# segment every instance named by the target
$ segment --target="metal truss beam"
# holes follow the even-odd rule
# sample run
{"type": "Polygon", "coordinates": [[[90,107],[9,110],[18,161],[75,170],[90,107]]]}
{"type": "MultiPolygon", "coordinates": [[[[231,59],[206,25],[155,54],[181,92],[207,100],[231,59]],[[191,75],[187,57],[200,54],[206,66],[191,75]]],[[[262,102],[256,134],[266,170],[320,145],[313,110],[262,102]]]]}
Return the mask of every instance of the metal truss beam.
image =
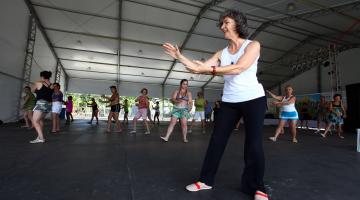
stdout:
{"type": "Polygon", "coordinates": [[[55,76],[55,81],[56,83],[60,83],[62,70],[60,60],[58,60],[56,65],[55,76]]]}
{"type": "MultiPolygon", "coordinates": [[[[59,11],[67,12],[72,13],[83,15],[91,16],[105,19],[114,20],[119,20],[118,18],[110,16],[103,15],[92,13],[81,11],[64,8],[46,5],[45,4],[33,3],[34,6],[38,7],[51,9],[59,11]]],[[[147,26],[154,27],[162,29],[174,31],[178,32],[187,33],[188,31],[172,27],[161,25],[154,24],[150,23],[147,23],[135,20],[128,19],[122,18],[121,21],[124,22],[142,25],[147,26]]],[[[300,40],[298,39],[290,36],[275,32],[266,30],[261,31],[264,32],[274,35],[293,40],[298,41],[300,40]]],[[[194,32],[193,35],[197,35],[200,36],[213,38],[218,39],[224,39],[221,37],[202,33],[194,32]]],[[[313,43],[313,45],[319,46],[319,44],[313,43]]],[[[250,27],[249,25],[249,28],[256,29],[255,27],[250,27]]]]}
{"type": "MultiPolygon", "coordinates": [[[[101,35],[88,33],[80,32],[65,30],[50,28],[45,28],[45,30],[60,32],[69,33],[73,34],[82,35],[86,36],[103,38],[107,39],[118,40],[118,37],[108,36],[101,35]]],[[[145,44],[159,47],[160,46],[163,44],[151,42],[139,40],[130,39],[126,38],[122,38],[122,41],[131,42],[141,44],[145,44]]],[[[187,48],[183,48],[183,50],[191,51],[201,53],[209,54],[211,55],[215,53],[215,52],[208,51],[197,49],[187,48]]],[[[271,64],[273,62],[262,60],[260,58],[259,62],[262,62],[267,64],[271,64]]],[[[286,50],[281,50],[284,51],[286,50]]]]}
{"type": "MultiPolygon", "coordinates": [[[[89,70],[85,70],[73,69],[67,68],[68,71],[83,72],[93,73],[100,74],[106,74],[115,75],[118,73],[108,72],[101,71],[89,70]]],[[[140,75],[132,74],[123,73],[119,74],[122,76],[126,76],[139,77],[141,80],[141,77],[150,78],[156,78],[160,79],[164,78],[160,76],[144,75],[140,75]]],[[[196,82],[203,83],[207,81],[195,80],[188,80],[191,82],[196,82]]],[[[182,78],[169,78],[169,80],[182,80],[182,78]]],[[[215,82],[214,83],[222,84],[223,83],[215,82]]]]}
{"type": "MultiPolygon", "coordinates": [[[[24,1],[33,17],[34,17],[37,27],[43,35],[44,39],[48,46],[55,59],[55,60],[59,61],[58,56],[54,49],[50,40],[39,18],[35,9],[32,4],[30,0],[24,0],[24,1]]],[[[62,65],[60,61],[61,68],[63,69],[63,71],[65,76],[67,76],[67,74],[62,65]]]]}
{"type": "Polygon", "coordinates": [[[122,10],[123,4],[123,0],[118,0],[119,5],[118,8],[118,39],[118,43],[117,60],[118,60],[117,67],[117,88],[119,88],[120,83],[121,63],[121,59],[120,61],[121,55],[121,39],[122,27],[121,22],[122,18],[122,14],[123,8],[122,10]]]}
{"type": "MultiPolygon", "coordinates": [[[[213,6],[217,5],[217,4],[222,2],[224,0],[212,0],[212,1],[204,5],[199,12],[196,17],[193,23],[182,44],[179,49],[181,52],[183,51],[194,31],[200,21],[201,18],[207,10],[213,6]]],[[[170,67],[169,71],[164,80],[162,84],[164,85],[166,82],[171,73],[177,62],[175,58],[174,60],[170,67]]]]}
{"type": "MultiPolygon", "coordinates": [[[[303,68],[300,70],[296,71],[291,75],[287,78],[271,86],[270,89],[272,89],[277,86],[277,85],[282,84],[302,74],[307,71],[311,70],[313,68],[319,66],[317,65],[311,65],[311,66],[304,68],[303,68]]],[[[359,44],[354,44],[356,45],[347,45],[339,46],[338,49],[339,52],[345,51],[354,48],[359,48],[360,46],[359,44]]]]}
{"type": "MultiPolygon", "coordinates": [[[[73,51],[77,51],[89,53],[94,53],[108,55],[116,56],[119,54],[114,53],[99,51],[87,50],[83,49],[71,48],[66,47],[54,46],[55,49],[60,49],[73,51]]],[[[153,60],[167,62],[172,62],[172,60],[156,58],[146,57],[142,56],[138,56],[126,54],[120,54],[120,56],[127,57],[143,59],[149,60],[153,60]]]]}
{"type": "MultiPolygon", "coordinates": [[[[103,79],[99,78],[91,78],[75,77],[71,77],[71,79],[89,80],[100,81],[115,82],[116,80],[103,79]]],[[[123,79],[122,83],[143,83],[145,82],[128,81],[124,81],[123,79]]],[[[161,83],[145,83],[148,85],[152,85],[163,86],[161,83]]],[[[165,86],[178,86],[176,87],[180,86],[178,84],[174,85],[176,84],[167,84],[165,86]]],[[[199,87],[193,86],[189,86],[189,88],[197,88],[199,87]]],[[[215,89],[216,89],[218,88],[213,88],[215,89]]],[[[211,89],[212,89],[212,88],[208,88],[211,89]]]]}
{"type": "MultiPolygon", "coordinates": [[[[253,3],[247,1],[241,0],[235,0],[235,1],[248,5],[266,10],[275,13],[279,13],[289,17],[290,18],[295,18],[295,19],[303,21],[316,26],[321,27],[325,29],[327,29],[340,34],[340,33],[344,32],[343,31],[336,28],[321,24],[304,18],[300,17],[296,15],[294,15],[278,10],[277,10],[267,7],[253,3]]],[[[279,23],[277,22],[271,22],[274,23],[279,23]]]]}
{"type": "Polygon", "coordinates": [[[205,88],[208,84],[212,82],[212,80],[217,76],[212,76],[208,81],[207,80],[205,84],[201,86],[201,88],[205,88]]]}
{"type": "Polygon", "coordinates": [[[23,88],[29,85],[31,76],[33,57],[35,44],[36,36],[36,31],[37,25],[36,27],[35,17],[32,15],[30,15],[28,25],[28,31],[26,48],[25,55],[24,64],[22,74],[22,78],[19,91],[18,106],[18,110],[16,113],[16,119],[20,119],[20,115],[22,99],[23,88]]]}
{"type": "MultiPolygon", "coordinates": [[[[99,62],[87,61],[75,59],[71,59],[61,58],[59,59],[65,61],[78,62],[92,64],[96,64],[107,65],[116,67],[117,65],[118,64],[108,63],[99,62]]],[[[121,67],[125,67],[141,69],[148,69],[153,70],[164,71],[168,72],[168,69],[163,69],[152,67],[139,66],[129,65],[120,65],[121,67]]],[[[173,72],[178,72],[188,74],[192,74],[192,73],[185,71],[173,70],[173,72]]],[[[68,68],[65,69],[68,70],[68,68]]]]}

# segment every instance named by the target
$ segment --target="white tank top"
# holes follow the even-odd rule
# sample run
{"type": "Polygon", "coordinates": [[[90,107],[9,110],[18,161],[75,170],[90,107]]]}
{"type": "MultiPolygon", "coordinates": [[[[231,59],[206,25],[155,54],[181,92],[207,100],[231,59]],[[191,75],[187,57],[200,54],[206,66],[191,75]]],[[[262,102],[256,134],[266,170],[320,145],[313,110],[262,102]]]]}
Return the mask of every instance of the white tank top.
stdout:
{"type": "MultiPolygon", "coordinates": [[[[225,80],[223,92],[222,101],[234,103],[238,102],[242,102],[252,100],[260,97],[265,96],[265,93],[262,85],[258,82],[256,74],[257,74],[257,67],[259,56],[250,67],[245,71],[237,75],[224,75],[224,80],[225,80]]],[[[224,48],[221,54],[221,61],[220,66],[225,66],[237,63],[239,59],[244,53],[245,49],[252,40],[245,40],[241,48],[234,54],[230,54],[228,47],[224,48]]]]}
{"type": "MultiPolygon", "coordinates": [[[[291,103],[291,104],[281,106],[280,111],[288,112],[292,112],[296,111],[295,103],[291,103]]],[[[287,99],[286,96],[284,96],[281,102],[285,102],[285,103],[289,102],[289,100],[294,96],[289,96],[287,99]]]]}

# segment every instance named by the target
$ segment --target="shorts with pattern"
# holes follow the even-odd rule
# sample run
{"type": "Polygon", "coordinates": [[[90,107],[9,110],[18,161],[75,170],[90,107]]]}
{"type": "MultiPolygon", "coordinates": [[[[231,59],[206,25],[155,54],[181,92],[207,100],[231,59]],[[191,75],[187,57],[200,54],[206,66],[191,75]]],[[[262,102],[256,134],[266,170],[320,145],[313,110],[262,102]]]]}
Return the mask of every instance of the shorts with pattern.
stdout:
{"type": "Polygon", "coordinates": [[[50,112],[52,110],[52,106],[51,102],[49,102],[45,100],[38,100],[36,103],[35,107],[34,107],[33,111],[37,111],[41,112],[46,113],[50,112]]]}
{"type": "Polygon", "coordinates": [[[173,107],[172,114],[171,112],[172,117],[175,117],[180,119],[184,118],[188,119],[192,117],[191,116],[188,110],[188,108],[183,108],[173,107]]]}
{"type": "Polygon", "coordinates": [[[148,110],[147,108],[142,108],[138,109],[138,110],[134,118],[135,119],[143,118],[141,119],[145,120],[147,119],[148,110]]]}

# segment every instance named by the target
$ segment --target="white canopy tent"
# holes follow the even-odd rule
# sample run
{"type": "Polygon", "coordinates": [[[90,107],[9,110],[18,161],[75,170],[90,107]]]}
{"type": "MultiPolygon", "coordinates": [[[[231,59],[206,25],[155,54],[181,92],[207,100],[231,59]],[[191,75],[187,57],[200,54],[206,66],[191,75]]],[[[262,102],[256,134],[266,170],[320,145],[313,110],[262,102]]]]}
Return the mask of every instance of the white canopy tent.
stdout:
{"type": "Polygon", "coordinates": [[[164,53],[161,46],[165,41],[180,45],[183,53],[193,59],[201,60],[209,58],[216,51],[225,47],[227,43],[217,25],[220,13],[229,8],[238,9],[247,14],[250,38],[261,42],[262,49],[258,72],[259,81],[267,88],[273,88],[286,82],[321,63],[297,67],[311,53],[315,53],[321,48],[325,49],[332,43],[336,43],[338,48],[343,50],[358,47],[360,40],[359,27],[356,23],[360,16],[360,2],[352,0],[298,0],[294,1],[284,0],[225,0],[150,0],[41,0],[6,0],[1,3],[1,18],[2,31],[0,39],[2,52],[0,64],[2,84],[14,83],[9,92],[15,91],[11,99],[2,103],[10,107],[1,118],[7,121],[17,108],[17,100],[24,81],[36,81],[41,70],[50,70],[54,72],[53,81],[61,82],[62,88],[70,92],[77,92],[101,94],[107,91],[109,85],[119,85],[121,95],[136,95],[143,86],[149,87],[153,96],[168,96],[183,78],[189,79],[194,91],[203,89],[210,100],[219,99],[224,80],[221,76],[195,75],[186,71],[183,65],[178,63],[164,53]],[[36,19],[32,22],[36,27],[35,41],[33,47],[31,64],[27,70],[31,70],[29,78],[24,77],[24,58],[30,53],[22,51],[30,44],[25,39],[30,32],[29,17],[36,19]]]}

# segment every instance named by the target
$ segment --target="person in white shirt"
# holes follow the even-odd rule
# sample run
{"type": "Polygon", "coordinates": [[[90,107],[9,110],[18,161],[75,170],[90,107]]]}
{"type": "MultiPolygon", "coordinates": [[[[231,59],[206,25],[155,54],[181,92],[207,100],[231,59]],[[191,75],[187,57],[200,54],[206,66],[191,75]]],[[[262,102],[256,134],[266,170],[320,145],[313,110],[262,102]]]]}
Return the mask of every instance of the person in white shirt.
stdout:
{"type": "Polygon", "coordinates": [[[245,168],[242,175],[241,188],[243,192],[254,196],[254,200],[268,200],[263,180],[265,164],[264,158],[262,134],[262,130],[266,108],[266,99],[263,87],[257,80],[257,65],[260,54],[260,43],[246,39],[248,35],[246,18],[241,12],[234,10],[227,10],[220,16],[219,23],[220,29],[224,34],[224,38],[228,41],[228,45],[223,49],[218,51],[208,60],[204,62],[190,60],[181,53],[178,47],[168,43],[163,44],[166,53],[183,64],[184,64],[187,70],[193,73],[202,74],[223,75],[225,80],[221,106],[215,124],[201,172],[199,180],[193,184],[186,186],[186,190],[194,192],[213,188],[215,176],[228,140],[237,122],[243,116],[246,135],[244,156],[245,162],[245,168]]]}

